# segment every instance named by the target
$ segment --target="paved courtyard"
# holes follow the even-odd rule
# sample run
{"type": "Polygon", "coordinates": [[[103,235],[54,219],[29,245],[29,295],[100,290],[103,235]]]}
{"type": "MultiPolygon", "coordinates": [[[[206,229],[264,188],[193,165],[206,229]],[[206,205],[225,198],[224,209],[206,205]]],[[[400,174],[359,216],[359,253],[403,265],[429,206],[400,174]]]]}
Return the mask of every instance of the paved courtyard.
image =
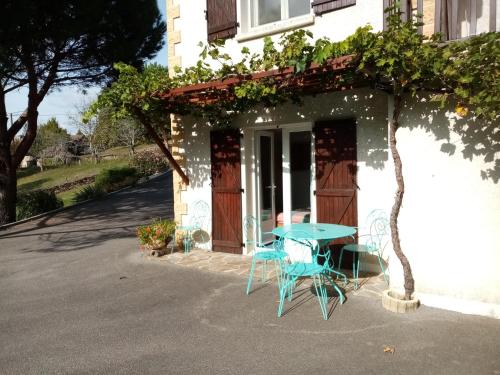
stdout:
{"type": "Polygon", "coordinates": [[[500,321],[423,307],[415,314],[399,315],[383,310],[378,294],[383,286],[380,278],[369,278],[358,292],[346,289],[348,298],[344,305],[337,304],[335,297],[330,304],[331,314],[329,321],[323,321],[317,302],[307,286],[303,286],[292,303],[287,303],[285,317],[276,318],[277,296],[275,285],[255,283],[256,289],[249,297],[244,294],[246,283],[244,268],[249,259],[195,251],[188,256],[176,252],[160,260],[140,256],[134,233],[135,227],[154,217],[172,217],[171,175],[167,175],[140,186],[118,193],[105,200],[84,205],[0,232],[0,374],[325,374],[329,373],[372,374],[500,374],[500,321]]]}

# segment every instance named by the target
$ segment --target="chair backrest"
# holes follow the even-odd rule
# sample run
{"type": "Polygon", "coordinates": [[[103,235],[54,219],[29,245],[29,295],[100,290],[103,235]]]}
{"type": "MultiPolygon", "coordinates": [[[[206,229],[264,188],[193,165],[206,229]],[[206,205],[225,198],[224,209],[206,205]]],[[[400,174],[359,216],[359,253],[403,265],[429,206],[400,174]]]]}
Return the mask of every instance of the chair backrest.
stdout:
{"type": "Polygon", "coordinates": [[[320,252],[319,244],[310,238],[313,237],[306,231],[293,230],[285,233],[283,237],[283,250],[289,254],[289,260],[294,263],[311,263],[320,264],[320,258],[327,260],[329,260],[329,253],[326,255],[320,252]]]}
{"type": "Polygon", "coordinates": [[[368,216],[367,221],[369,224],[369,234],[366,245],[377,249],[382,252],[384,249],[389,239],[390,235],[390,231],[389,220],[385,211],[378,209],[371,212],[368,216]]]}
{"type": "Polygon", "coordinates": [[[191,206],[191,210],[189,225],[198,228],[203,228],[208,221],[210,216],[210,210],[209,206],[204,200],[199,200],[194,202],[191,206]]]}

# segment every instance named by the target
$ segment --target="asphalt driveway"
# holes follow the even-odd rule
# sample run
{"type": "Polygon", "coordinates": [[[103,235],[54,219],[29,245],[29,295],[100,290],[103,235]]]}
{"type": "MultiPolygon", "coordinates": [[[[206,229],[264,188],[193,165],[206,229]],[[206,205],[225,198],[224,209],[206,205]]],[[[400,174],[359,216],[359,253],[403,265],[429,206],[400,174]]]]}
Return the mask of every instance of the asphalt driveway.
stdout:
{"type": "Polygon", "coordinates": [[[361,295],[352,297],[343,305],[335,306],[329,321],[323,321],[316,300],[304,299],[281,318],[276,317],[277,293],[274,287],[265,286],[249,296],[244,295],[245,279],[238,277],[205,272],[161,262],[148,261],[138,255],[134,228],[152,217],[172,217],[171,175],[167,175],[136,188],[120,192],[105,200],[88,204],[0,232],[0,374],[9,374],[317,374],[338,373],[363,374],[500,374],[500,320],[464,315],[423,307],[416,314],[398,315],[384,311],[378,299],[361,295]],[[383,353],[386,346],[396,349],[393,353],[383,353]]]}

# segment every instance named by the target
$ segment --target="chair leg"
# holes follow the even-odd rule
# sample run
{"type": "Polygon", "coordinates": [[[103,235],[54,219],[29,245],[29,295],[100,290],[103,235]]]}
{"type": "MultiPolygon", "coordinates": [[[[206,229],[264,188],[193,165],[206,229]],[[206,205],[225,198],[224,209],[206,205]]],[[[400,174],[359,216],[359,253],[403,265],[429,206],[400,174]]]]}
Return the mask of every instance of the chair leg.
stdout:
{"type": "Polygon", "coordinates": [[[339,277],[339,276],[343,279],[344,285],[347,285],[348,282],[347,277],[344,273],[340,272],[330,268],[329,270],[330,272],[335,274],[337,280],[339,277]]]}
{"type": "Polygon", "coordinates": [[[379,264],[381,268],[385,281],[389,286],[389,282],[387,278],[385,270],[382,263],[381,256],[379,251],[377,251],[377,255],[379,264]]]}
{"type": "Polygon", "coordinates": [[[251,286],[254,273],[256,262],[256,260],[253,256],[252,261],[251,268],[249,278],[248,280],[246,294],[248,295],[250,291],[251,286]]]}
{"type": "Polygon", "coordinates": [[[345,300],[345,296],[335,283],[332,278],[330,278],[327,274],[323,274],[323,275],[329,282],[332,286],[337,292],[339,296],[340,300],[340,303],[343,304],[345,300]]]}
{"type": "Polygon", "coordinates": [[[277,281],[278,285],[278,290],[282,289],[281,288],[282,278],[282,274],[281,259],[275,259],[274,261],[276,276],[277,281]]]}
{"type": "Polygon", "coordinates": [[[321,276],[315,275],[313,277],[313,281],[316,293],[324,320],[327,320],[328,316],[327,315],[327,310],[325,304],[324,287],[321,282],[320,277],[321,276]]]}
{"type": "Polygon", "coordinates": [[[337,271],[340,271],[340,268],[342,261],[344,249],[342,247],[339,259],[339,262],[337,267],[337,271]]]}
{"type": "Polygon", "coordinates": [[[354,289],[357,290],[359,285],[358,283],[359,273],[360,263],[361,253],[357,252],[353,252],[353,271],[354,285],[354,289]],[[357,260],[356,262],[356,258],[357,256],[357,260]]]}
{"type": "Polygon", "coordinates": [[[191,239],[186,237],[186,238],[183,239],[184,251],[185,254],[189,253],[191,249],[191,239]]]}
{"type": "Polygon", "coordinates": [[[292,281],[290,277],[291,276],[285,275],[283,279],[282,285],[280,289],[280,300],[277,313],[278,317],[281,317],[283,310],[284,303],[287,293],[287,292],[292,281]]]}

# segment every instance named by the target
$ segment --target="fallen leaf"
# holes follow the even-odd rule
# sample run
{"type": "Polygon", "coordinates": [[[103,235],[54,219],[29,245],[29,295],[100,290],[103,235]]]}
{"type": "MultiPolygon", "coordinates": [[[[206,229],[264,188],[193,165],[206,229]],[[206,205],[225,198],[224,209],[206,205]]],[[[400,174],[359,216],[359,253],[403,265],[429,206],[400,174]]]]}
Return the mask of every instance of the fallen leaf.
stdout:
{"type": "Polygon", "coordinates": [[[389,353],[394,354],[395,350],[395,348],[390,346],[385,346],[384,349],[384,353],[389,353]]]}

